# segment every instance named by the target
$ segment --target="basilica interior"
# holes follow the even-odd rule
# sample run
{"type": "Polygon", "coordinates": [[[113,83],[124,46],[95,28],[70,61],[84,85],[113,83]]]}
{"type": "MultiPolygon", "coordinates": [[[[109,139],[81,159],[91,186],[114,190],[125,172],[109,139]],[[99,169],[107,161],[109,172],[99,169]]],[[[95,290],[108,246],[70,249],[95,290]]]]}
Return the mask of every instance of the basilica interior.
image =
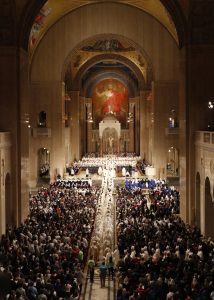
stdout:
{"type": "Polygon", "coordinates": [[[204,236],[214,238],[213,216],[214,212],[214,104],[213,74],[214,68],[214,2],[207,0],[118,0],[113,1],[83,0],[3,0],[0,5],[0,96],[0,234],[4,234],[8,225],[18,226],[29,216],[29,193],[44,185],[66,176],[66,167],[88,155],[96,157],[136,155],[153,168],[155,178],[163,178],[180,190],[180,217],[186,223],[198,226],[204,236]]]}
{"type": "Polygon", "coordinates": [[[58,3],[54,0],[44,1],[8,1],[1,3],[1,16],[9,21],[1,25],[1,176],[1,219],[0,232],[4,232],[7,223],[19,224],[28,214],[28,191],[40,183],[40,169],[47,167],[50,180],[54,180],[59,173],[63,177],[66,164],[79,159],[87,153],[96,153],[101,156],[109,152],[109,138],[113,146],[110,153],[131,152],[140,156],[156,169],[156,177],[161,178],[173,177],[179,185],[182,196],[181,207],[182,218],[187,222],[199,225],[204,234],[213,235],[213,230],[208,223],[209,215],[213,213],[213,170],[212,147],[213,110],[207,107],[213,96],[212,81],[213,55],[212,47],[213,39],[211,31],[212,4],[208,1],[163,1],[154,0],[148,1],[65,1],[58,3]]]}

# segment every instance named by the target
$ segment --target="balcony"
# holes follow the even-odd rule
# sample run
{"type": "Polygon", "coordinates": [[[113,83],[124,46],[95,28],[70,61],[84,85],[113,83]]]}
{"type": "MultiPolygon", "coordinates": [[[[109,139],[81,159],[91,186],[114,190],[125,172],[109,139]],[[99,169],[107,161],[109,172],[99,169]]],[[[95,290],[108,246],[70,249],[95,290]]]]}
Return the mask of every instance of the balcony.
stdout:
{"type": "Polygon", "coordinates": [[[200,145],[202,145],[210,147],[210,146],[213,147],[214,145],[214,132],[210,131],[196,131],[195,136],[195,144],[200,145]]]}
{"type": "Polygon", "coordinates": [[[165,134],[168,135],[178,135],[179,133],[179,127],[170,128],[169,126],[169,128],[165,128],[165,134]]]}
{"type": "Polygon", "coordinates": [[[0,132],[0,149],[3,148],[11,147],[11,133],[9,132],[0,132]]]}
{"type": "Polygon", "coordinates": [[[39,128],[33,128],[32,131],[32,135],[34,138],[39,137],[51,137],[51,128],[41,127],[37,127],[39,128]]]}

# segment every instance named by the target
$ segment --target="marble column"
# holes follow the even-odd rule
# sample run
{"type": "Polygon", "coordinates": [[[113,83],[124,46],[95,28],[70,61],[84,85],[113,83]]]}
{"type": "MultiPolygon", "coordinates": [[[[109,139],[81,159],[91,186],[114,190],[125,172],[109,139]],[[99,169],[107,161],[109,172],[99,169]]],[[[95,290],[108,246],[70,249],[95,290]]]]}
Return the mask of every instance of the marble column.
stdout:
{"type": "Polygon", "coordinates": [[[148,149],[148,143],[149,145],[148,136],[148,128],[146,128],[146,95],[149,93],[146,91],[140,91],[139,108],[140,114],[139,118],[140,120],[140,137],[139,135],[140,143],[140,156],[143,158],[148,159],[148,154],[149,156],[148,149]]]}
{"type": "Polygon", "coordinates": [[[189,169],[187,163],[189,159],[188,149],[187,142],[187,137],[189,134],[187,120],[187,110],[186,87],[186,50],[184,47],[180,52],[180,69],[179,67],[180,72],[179,77],[180,77],[179,82],[180,80],[179,89],[179,164],[180,186],[180,211],[181,217],[185,222],[189,222],[189,200],[190,184],[189,180],[191,176],[190,177],[189,169]]]}
{"type": "MultiPolygon", "coordinates": [[[[0,47],[0,98],[1,96],[0,107],[1,115],[0,122],[0,126],[1,132],[11,132],[11,155],[10,160],[12,157],[11,172],[11,196],[13,200],[13,206],[11,209],[11,213],[13,217],[11,221],[12,225],[18,225],[21,221],[21,157],[20,153],[21,142],[20,135],[21,137],[20,120],[20,108],[19,87],[20,78],[19,74],[20,53],[18,48],[11,46],[0,47]]],[[[4,229],[3,227],[1,233],[3,233],[4,229]]]]}
{"type": "Polygon", "coordinates": [[[79,108],[80,105],[79,100],[79,91],[72,91],[71,95],[71,99],[72,103],[71,106],[72,122],[71,136],[71,142],[72,156],[73,160],[75,159],[79,160],[80,158],[80,132],[79,119],[80,115],[79,108]]]}
{"type": "Polygon", "coordinates": [[[21,196],[20,217],[22,222],[28,216],[29,212],[29,167],[30,169],[29,160],[29,147],[31,128],[32,124],[31,123],[31,117],[29,108],[30,104],[29,99],[30,99],[29,76],[29,59],[28,54],[25,50],[20,50],[20,106],[21,122],[20,126],[21,152],[21,196]]]}

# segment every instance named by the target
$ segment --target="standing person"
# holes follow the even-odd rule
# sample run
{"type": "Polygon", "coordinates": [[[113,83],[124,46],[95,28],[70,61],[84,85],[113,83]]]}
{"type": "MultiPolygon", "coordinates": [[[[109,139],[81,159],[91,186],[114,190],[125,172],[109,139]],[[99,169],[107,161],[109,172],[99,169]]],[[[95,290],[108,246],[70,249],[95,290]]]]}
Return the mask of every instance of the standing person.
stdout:
{"type": "Polygon", "coordinates": [[[90,256],[89,260],[88,261],[88,269],[90,276],[90,283],[93,284],[94,280],[94,274],[95,262],[93,258],[93,256],[90,256]]]}
{"type": "Polygon", "coordinates": [[[105,262],[102,262],[102,263],[99,269],[100,271],[100,276],[101,288],[104,287],[105,287],[105,281],[107,273],[108,268],[107,267],[105,264],[105,262]]]}
{"type": "Polygon", "coordinates": [[[114,271],[114,264],[113,257],[111,254],[108,259],[107,265],[108,269],[108,273],[109,279],[111,277],[113,281],[114,271]]]}
{"type": "Polygon", "coordinates": [[[83,277],[83,273],[80,266],[78,266],[76,272],[77,283],[79,288],[79,293],[81,296],[82,289],[83,277]]]}

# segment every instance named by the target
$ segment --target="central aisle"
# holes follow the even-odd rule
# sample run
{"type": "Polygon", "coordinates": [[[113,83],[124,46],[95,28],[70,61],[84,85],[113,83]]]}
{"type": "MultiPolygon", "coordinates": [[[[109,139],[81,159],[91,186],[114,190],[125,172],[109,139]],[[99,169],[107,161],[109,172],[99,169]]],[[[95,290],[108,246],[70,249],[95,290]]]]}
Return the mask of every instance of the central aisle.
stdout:
{"type": "Polygon", "coordinates": [[[115,261],[118,259],[118,252],[115,248],[116,241],[115,232],[115,204],[113,194],[114,190],[115,164],[114,160],[108,160],[105,165],[103,169],[102,181],[100,197],[98,201],[97,208],[97,212],[94,226],[94,230],[91,242],[90,252],[89,256],[93,256],[96,264],[95,272],[94,277],[94,282],[90,283],[89,275],[87,276],[83,293],[82,299],[89,299],[93,300],[102,299],[102,300],[107,299],[112,300],[116,299],[116,289],[115,278],[112,279],[106,276],[106,280],[105,287],[101,288],[99,272],[99,267],[104,260],[106,263],[110,255],[113,255],[115,261]]]}

